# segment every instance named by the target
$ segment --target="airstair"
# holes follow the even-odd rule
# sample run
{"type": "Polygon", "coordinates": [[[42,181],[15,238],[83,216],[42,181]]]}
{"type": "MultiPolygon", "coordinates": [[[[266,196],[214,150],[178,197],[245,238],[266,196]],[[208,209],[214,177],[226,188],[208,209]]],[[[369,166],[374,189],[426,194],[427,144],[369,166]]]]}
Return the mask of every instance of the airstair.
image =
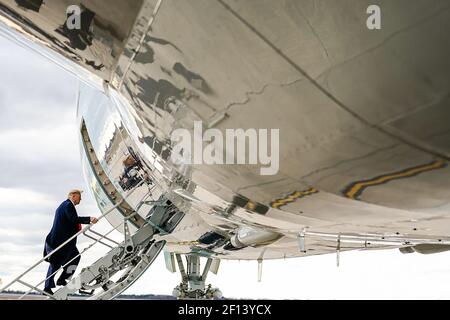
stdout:
{"type": "MultiPolygon", "coordinates": [[[[22,284],[30,289],[17,299],[23,299],[33,292],[37,292],[48,297],[48,299],[61,300],[76,298],[78,293],[87,294],[89,300],[106,300],[115,298],[134,283],[150,266],[162,250],[165,244],[164,240],[157,240],[153,237],[157,234],[162,235],[170,233],[182,218],[184,214],[180,211],[166,198],[162,194],[157,200],[147,201],[149,194],[142,198],[141,202],[133,213],[124,217],[122,222],[103,234],[93,230],[94,225],[89,225],[85,227],[46,256],[38,261],[0,290],[0,294],[15,284],[22,284]],[[57,252],[70,241],[82,234],[93,241],[75,257],[57,270],[54,275],[78,257],[84,254],[96,245],[102,245],[110,249],[105,255],[90,265],[81,269],[80,273],[76,275],[65,285],[51,295],[38,288],[50,277],[47,277],[35,285],[24,281],[24,277],[44,262],[48,258],[57,252]],[[137,215],[138,210],[144,203],[148,205],[151,201],[152,206],[145,220],[145,224],[132,234],[130,231],[129,220],[137,215]],[[123,227],[123,241],[118,242],[108,237],[113,231],[123,227]]],[[[130,196],[132,192],[100,216],[98,220],[105,218],[116,209],[130,196]]]]}

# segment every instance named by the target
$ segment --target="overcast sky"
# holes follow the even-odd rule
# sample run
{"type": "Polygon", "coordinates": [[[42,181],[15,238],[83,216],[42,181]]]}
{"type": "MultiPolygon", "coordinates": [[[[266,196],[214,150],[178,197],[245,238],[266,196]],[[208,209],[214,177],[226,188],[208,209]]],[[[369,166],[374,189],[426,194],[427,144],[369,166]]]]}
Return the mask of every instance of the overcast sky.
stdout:
{"type": "MultiPolygon", "coordinates": [[[[81,170],[75,115],[77,82],[69,75],[43,58],[7,40],[0,37],[0,260],[0,276],[4,284],[41,258],[44,240],[51,226],[55,209],[65,198],[68,190],[74,188],[87,189],[81,170]]],[[[222,261],[218,276],[210,274],[208,281],[221,289],[225,296],[238,298],[317,299],[450,299],[450,254],[420,255],[416,253],[403,256],[398,250],[384,251],[362,251],[341,253],[341,266],[337,269],[335,255],[263,262],[263,282],[257,283],[257,262],[222,261]]],[[[180,274],[172,274],[166,270],[161,255],[142,278],[135,283],[126,293],[145,294],[171,294],[172,290],[180,281],[180,274]]],[[[77,208],[79,215],[99,215],[99,211],[89,193],[85,191],[82,203],[77,208]]],[[[31,274],[29,280],[36,284],[43,278],[48,264],[44,264],[31,274]]],[[[80,266],[84,266],[106,251],[98,249],[82,258],[80,266]]],[[[105,221],[97,226],[99,230],[106,230],[108,226],[105,221]]],[[[79,248],[83,248],[87,239],[79,239],[79,248]]]]}

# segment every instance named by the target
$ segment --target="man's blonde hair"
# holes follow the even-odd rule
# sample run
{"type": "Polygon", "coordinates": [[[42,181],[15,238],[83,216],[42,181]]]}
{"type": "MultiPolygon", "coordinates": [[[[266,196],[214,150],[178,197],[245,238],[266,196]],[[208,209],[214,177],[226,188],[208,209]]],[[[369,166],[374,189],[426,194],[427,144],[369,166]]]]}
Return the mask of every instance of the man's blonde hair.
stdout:
{"type": "Polygon", "coordinates": [[[81,197],[81,193],[83,192],[82,190],[74,189],[69,192],[67,197],[70,198],[71,198],[71,196],[75,194],[79,194],[81,197]]]}

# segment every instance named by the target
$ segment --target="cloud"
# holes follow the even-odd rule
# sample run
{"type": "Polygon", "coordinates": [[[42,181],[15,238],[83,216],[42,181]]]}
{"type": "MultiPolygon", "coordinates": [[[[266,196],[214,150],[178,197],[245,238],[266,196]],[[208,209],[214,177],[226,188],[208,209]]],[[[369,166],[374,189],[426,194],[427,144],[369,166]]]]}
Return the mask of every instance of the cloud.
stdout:
{"type": "Polygon", "coordinates": [[[51,128],[39,129],[29,129],[25,130],[19,129],[11,129],[0,134],[0,149],[5,151],[2,155],[3,162],[19,160],[23,162],[31,162],[37,165],[42,166],[59,163],[60,166],[67,163],[72,164],[79,163],[79,156],[73,157],[67,157],[67,155],[78,149],[78,141],[76,133],[76,127],[74,124],[70,126],[66,125],[62,126],[55,125],[51,128]]]}
{"type": "Polygon", "coordinates": [[[36,207],[48,207],[52,205],[54,201],[53,197],[47,194],[45,194],[32,190],[22,189],[18,189],[0,188],[0,207],[10,209],[19,208],[23,210],[35,210],[36,207]]]}
{"type": "Polygon", "coordinates": [[[55,66],[48,60],[36,54],[32,54],[25,49],[5,39],[0,38],[0,45],[1,49],[0,55],[2,78],[0,82],[0,110],[2,115],[0,119],[0,133],[11,128],[20,129],[44,127],[50,128],[59,124],[67,124],[75,118],[77,85],[76,80],[66,72],[55,66]]]}
{"type": "Polygon", "coordinates": [[[75,187],[79,187],[83,182],[81,171],[80,156],[79,152],[78,139],[75,123],[71,125],[63,126],[56,125],[52,128],[44,128],[40,129],[30,128],[26,130],[17,129],[13,129],[0,133],[0,150],[4,150],[0,159],[0,167],[6,168],[0,177],[0,188],[23,188],[39,190],[62,196],[66,194],[67,190],[75,187]]]}

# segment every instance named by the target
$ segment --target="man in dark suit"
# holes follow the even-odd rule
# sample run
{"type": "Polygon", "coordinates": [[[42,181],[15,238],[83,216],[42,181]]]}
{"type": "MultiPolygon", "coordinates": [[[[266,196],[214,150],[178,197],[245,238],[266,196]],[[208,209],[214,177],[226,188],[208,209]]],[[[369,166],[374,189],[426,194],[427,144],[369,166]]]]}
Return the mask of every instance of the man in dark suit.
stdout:
{"type": "MultiPolygon", "coordinates": [[[[75,208],[81,201],[81,195],[82,191],[78,190],[71,190],[68,195],[68,199],[61,203],[56,210],[52,228],[45,241],[44,256],[47,255],[66,241],[78,232],[81,224],[95,224],[98,220],[94,217],[79,217],[75,208]]],[[[74,238],[52,255],[46,259],[50,264],[47,274],[44,291],[50,294],[54,294],[51,289],[55,287],[54,276],[50,276],[62,266],[68,263],[70,264],[64,267],[61,275],[55,284],[63,286],[67,284],[67,280],[72,276],[80,260],[79,252],[76,246],[76,238],[74,238]]]]}

